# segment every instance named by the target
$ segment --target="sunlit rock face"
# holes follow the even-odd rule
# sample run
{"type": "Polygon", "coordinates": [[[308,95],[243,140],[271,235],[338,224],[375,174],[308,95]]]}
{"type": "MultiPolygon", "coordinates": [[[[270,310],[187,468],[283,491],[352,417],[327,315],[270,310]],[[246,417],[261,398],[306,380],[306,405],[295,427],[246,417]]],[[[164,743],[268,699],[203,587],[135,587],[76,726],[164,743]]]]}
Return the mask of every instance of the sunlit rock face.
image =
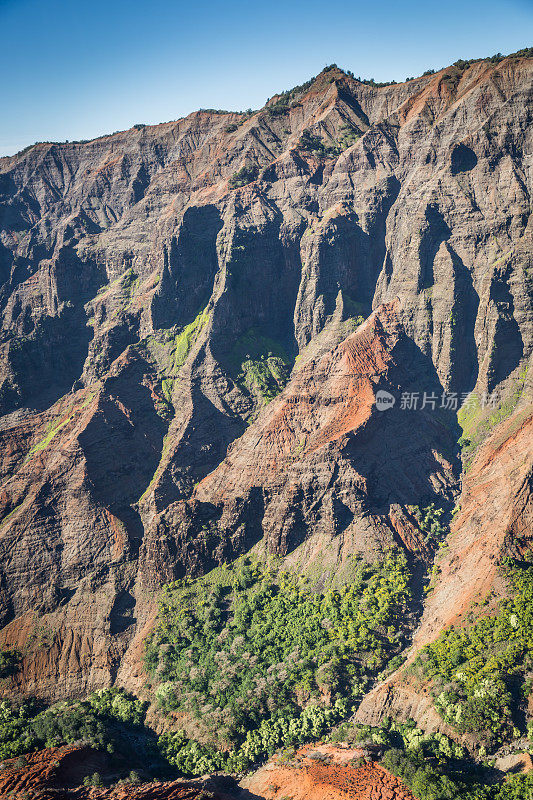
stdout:
{"type": "Polygon", "coordinates": [[[80,695],[118,680],[133,687],[142,683],[142,642],[150,628],[160,585],[186,573],[199,574],[254,547],[300,566],[322,557],[332,571],[352,552],[374,559],[391,546],[405,548],[415,560],[428,559],[427,547],[408,508],[436,495],[448,503],[457,495],[461,469],[455,408],[441,408],[441,396],[496,395],[519,408],[532,383],[526,370],[532,351],[531,225],[532,59],[509,58],[495,65],[484,61],[380,89],[362,84],[336,69],[325,70],[309,85],[251,115],[199,112],[176,122],[136,128],[85,143],[39,144],[0,163],[0,564],[1,640],[24,650],[23,666],[7,690],[54,698],[80,695]],[[437,396],[437,407],[405,408],[402,395],[437,396]],[[380,411],[374,400],[380,390],[393,396],[395,405],[380,411]]]}

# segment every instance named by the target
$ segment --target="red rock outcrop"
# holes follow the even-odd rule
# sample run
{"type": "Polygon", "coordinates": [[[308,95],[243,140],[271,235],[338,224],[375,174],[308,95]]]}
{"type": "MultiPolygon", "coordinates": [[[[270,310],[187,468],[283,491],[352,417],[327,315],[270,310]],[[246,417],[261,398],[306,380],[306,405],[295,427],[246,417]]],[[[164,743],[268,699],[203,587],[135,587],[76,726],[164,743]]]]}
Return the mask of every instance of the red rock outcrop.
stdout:
{"type": "Polygon", "coordinates": [[[358,766],[353,766],[350,762],[361,755],[361,751],[357,749],[327,745],[309,745],[299,750],[290,760],[275,756],[267,764],[240,784],[254,796],[266,800],[280,800],[285,797],[294,800],[414,800],[413,795],[402,782],[377,764],[371,762],[358,766]]]}
{"type": "Polygon", "coordinates": [[[532,145],[532,59],[509,57],[496,64],[483,61],[382,88],[365,85],[337,69],[324,70],[314,81],[251,115],[199,112],[176,122],[140,127],[84,143],[39,144],[0,162],[0,599],[1,643],[20,647],[25,655],[20,673],[1,687],[7,693],[35,693],[49,699],[83,694],[117,680],[135,687],[144,683],[139,658],[161,584],[187,572],[198,573],[257,544],[300,564],[325,557],[331,571],[353,550],[376,555],[392,543],[426,557],[417,526],[406,507],[436,493],[450,500],[459,473],[452,416],[402,411],[371,412],[373,390],[432,392],[498,391],[512,397],[532,350],[530,170],[526,161],[532,145]],[[288,373],[298,355],[290,384],[269,406],[250,376],[278,357],[288,373]],[[241,167],[249,168],[249,184],[234,188],[241,167]],[[376,313],[354,334],[357,318],[371,315],[376,313]]]}
{"type": "Polygon", "coordinates": [[[400,323],[398,302],[379,307],[366,321],[336,347],[297,366],[287,387],[265,410],[243,436],[231,446],[224,461],[197,486],[190,501],[172,506],[165,512],[178,540],[177,548],[194,541],[202,526],[209,526],[212,555],[221,561],[236,555],[262,539],[267,551],[304,563],[327,552],[323,565],[332,568],[353,552],[363,552],[371,559],[388,547],[401,544],[421,558],[429,554],[419,530],[400,509],[418,497],[431,494],[434,488],[453,485],[453,440],[444,426],[425,412],[417,415],[418,435],[412,438],[413,415],[398,406],[385,411],[376,410],[375,398],[378,391],[387,391],[399,399],[403,389],[413,386],[431,386],[432,374],[423,358],[413,351],[400,323]],[[398,456],[388,447],[393,439],[398,456]]]}

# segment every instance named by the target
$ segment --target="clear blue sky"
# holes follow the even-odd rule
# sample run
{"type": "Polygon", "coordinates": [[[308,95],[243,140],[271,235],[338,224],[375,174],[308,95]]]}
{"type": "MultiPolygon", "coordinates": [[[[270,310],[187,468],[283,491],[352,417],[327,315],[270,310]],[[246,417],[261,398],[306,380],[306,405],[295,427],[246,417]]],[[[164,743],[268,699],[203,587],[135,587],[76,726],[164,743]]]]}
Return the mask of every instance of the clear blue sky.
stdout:
{"type": "Polygon", "coordinates": [[[334,62],[364,77],[401,80],[464,58],[511,52],[533,44],[533,0],[446,0],[437,4],[427,0],[287,0],[271,0],[260,5],[242,0],[174,0],[85,0],[0,0],[0,78],[0,155],[11,154],[37,140],[84,139],[129,127],[136,122],[155,123],[179,118],[200,107],[240,109],[261,107],[268,96],[304,81],[318,73],[324,65],[334,62]]]}

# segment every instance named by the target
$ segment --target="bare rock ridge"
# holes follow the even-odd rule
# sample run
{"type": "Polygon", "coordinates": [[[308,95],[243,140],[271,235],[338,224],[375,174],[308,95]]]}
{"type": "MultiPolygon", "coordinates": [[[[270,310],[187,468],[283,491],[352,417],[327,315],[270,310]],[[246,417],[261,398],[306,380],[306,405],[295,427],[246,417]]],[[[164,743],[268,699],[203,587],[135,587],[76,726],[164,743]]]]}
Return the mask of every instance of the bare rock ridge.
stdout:
{"type": "MultiPolygon", "coordinates": [[[[290,383],[240,439],[231,446],[224,461],[198,485],[190,500],[178,506],[179,521],[173,525],[189,541],[194,540],[190,530],[196,519],[213,520],[211,535],[217,530],[220,537],[245,537],[248,547],[263,536],[269,553],[287,555],[301,545],[308,551],[320,551],[328,540],[330,553],[338,557],[359,551],[369,554],[378,546],[401,536],[395,528],[395,513],[401,515],[400,505],[453,484],[454,439],[443,423],[421,414],[417,439],[409,435],[414,416],[398,408],[383,413],[375,409],[375,393],[381,389],[392,391],[397,395],[407,388],[439,384],[432,366],[405,335],[398,318],[399,303],[380,306],[358,329],[325,355],[296,366],[290,383]],[[392,439],[398,453],[389,452],[392,439]]],[[[413,540],[403,542],[407,548],[423,554],[425,545],[413,530],[413,540]]],[[[220,557],[236,555],[230,551],[220,557]]]]}
{"type": "Polygon", "coordinates": [[[184,573],[199,574],[254,547],[299,566],[315,562],[333,573],[352,552],[375,557],[392,545],[405,548],[411,559],[428,562],[432,556],[408,507],[437,496],[450,506],[460,490],[461,464],[456,410],[441,407],[441,396],[493,393],[510,418],[475,455],[439,583],[425,609],[414,646],[427,640],[464,610],[469,592],[483,592],[491,582],[493,553],[522,547],[528,536],[531,483],[531,428],[524,415],[531,388],[533,318],[531,193],[533,59],[509,57],[494,65],[484,60],[381,89],[358,82],[337,68],[325,70],[307,86],[274,98],[253,115],[200,111],[178,121],[136,128],[84,143],[38,144],[0,163],[0,642],[24,652],[22,666],[5,691],[50,699],[78,696],[117,681],[132,688],[142,686],[141,645],[151,627],[158,588],[184,573]],[[395,407],[380,412],[374,403],[378,390],[394,395],[395,407]],[[479,578],[467,587],[457,566],[466,559],[479,578]],[[401,397],[416,394],[419,407],[403,409],[401,397]],[[424,394],[438,398],[435,407],[419,408],[424,394]]]}

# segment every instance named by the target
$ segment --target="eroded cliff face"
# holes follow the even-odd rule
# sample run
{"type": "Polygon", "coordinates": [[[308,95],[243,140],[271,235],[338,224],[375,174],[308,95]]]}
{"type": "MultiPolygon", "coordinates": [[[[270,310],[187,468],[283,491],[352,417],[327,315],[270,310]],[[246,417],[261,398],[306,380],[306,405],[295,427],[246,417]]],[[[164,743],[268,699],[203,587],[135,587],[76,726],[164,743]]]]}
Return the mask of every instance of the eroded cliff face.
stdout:
{"type": "MultiPolygon", "coordinates": [[[[509,58],[496,65],[482,62],[380,89],[362,84],[336,69],[324,71],[304,90],[273,100],[253,116],[199,111],[180,121],[143,127],[85,143],[40,144],[0,163],[0,411],[1,640],[24,651],[23,667],[7,689],[54,698],[82,694],[117,680],[135,687],[143,683],[139,659],[160,585],[188,572],[196,575],[255,546],[301,566],[324,558],[326,570],[336,570],[348,553],[378,554],[393,543],[428,561],[430,555],[408,506],[438,495],[449,504],[460,488],[459,431],[453,409],[439,409],[441,393],[496,392],[512,407],[529,387],[526,369],[532,350],[531,231],[532,59],[509,58]],[[437,395],[437,409],[407,411],[399,407],[402,392],[437,395]],[[398,401],[393,409],[378,412],[374,401],[378,390],[390,391],[398,401]]],[[[459,517],[465,549],[477,530],[474,488],[459,517]]],[[[441,613],[458,614],[451,577],[441,613]]],[[[423,625],[441,625],[428,607],[423,625]]]]}
{"type": "MultiPolygon", "coordinates": [[[[508,588],[498,567],[502,559],[509,557],[521,559],[533,545],[533,405],[525,401],[514,415],[500,425],[480,449],[465,477],[456,515],[452,523],[446,547],[436,558],[432,591],[428,595],[423,613],[404,666],[385,681],[374,688],[363,700],[357,711],[357,720],[366,724],[378,724],[385,714],[418,720],[426,730],[441,730],[456,738],[458,733],[445,724],[435,710],[428,682],[424,686],[406,670],[425,645],[433,641],[449,626],[467,624],[469,614],[477,615],[495,611],[502,596],[506,596],[508,588]]],[[[463,742],[469,746],[476,738],[470,735],[463,735],[463,742]]]]}
{"type": "Polygon", "coordinates": [[[331,566],[351,553],[360,552],[371,558],[398,542],[420,557],[427,555],[425,544],[414,522],[408,519],[403,508],[417,499],[454,485],[454,436],[446,426],[446,417],[436,420],[428,412],[417,414],[418,437],[411,436],[415,415],[398,407],[379,412],[374,399],[381,390],[399,395],[413,387],[436,388],[439,383],[432,366],[405,334],[399,319],[399,303],[381,306],[341,343],[321,356],[303,354],[287,387],[232,446],[222,464],[199,483],[190,500],[168,507],[164,519],[175,513],[171,527],[190,543],[208,528],[214,557],[224,561],[261,540],[268,553],[308,562],[314,553],[331,566]],[[220,539],[219,549],[212,546],[220,539]]]}

